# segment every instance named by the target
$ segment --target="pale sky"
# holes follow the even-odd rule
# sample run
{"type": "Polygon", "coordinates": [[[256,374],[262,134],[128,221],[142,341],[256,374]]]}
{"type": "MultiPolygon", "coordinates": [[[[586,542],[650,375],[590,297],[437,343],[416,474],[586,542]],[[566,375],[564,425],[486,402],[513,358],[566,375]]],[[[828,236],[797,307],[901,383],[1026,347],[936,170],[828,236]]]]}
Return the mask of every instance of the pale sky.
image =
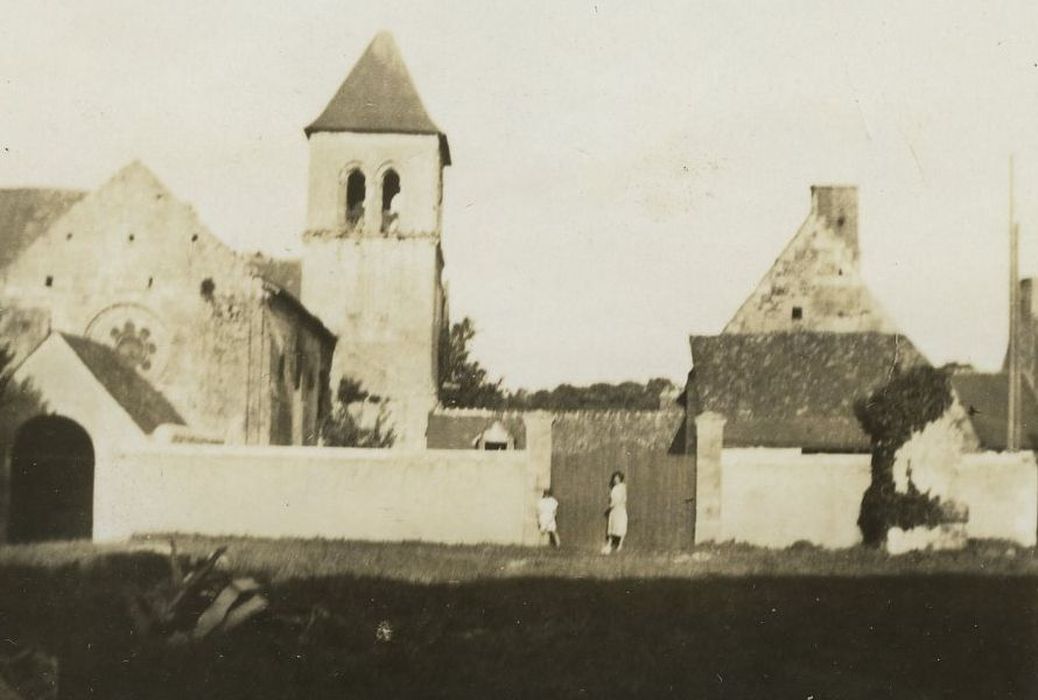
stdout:
{"type": "Polygon", "coordinates": [[[180,198],[193,204],[211,230],[236,248],[288,255],[297,252],[304,219],[308,151],[302,128],[317,116],[377,30],[392,31],[431,117],[449,136],[454,164],[446,173],[444,246],[452,317],[472,316],[480,330],[475,350],[481,362],[513,388],[665,376],[681,381],[690,365],[687,335],[718,333],[808,214],[811,184],[858,184],[864,276],[899,327],[937,364],[954,359],[993,369],[1000,363],[1006,339],[1008,156],[1015,153],[1023,274],[1038,273],[1038,8],[1034,3],[774,2],[385,2],[9,2],[0,31],[0,186],[97,187],[127,162],[140,158],[180,198]]]}

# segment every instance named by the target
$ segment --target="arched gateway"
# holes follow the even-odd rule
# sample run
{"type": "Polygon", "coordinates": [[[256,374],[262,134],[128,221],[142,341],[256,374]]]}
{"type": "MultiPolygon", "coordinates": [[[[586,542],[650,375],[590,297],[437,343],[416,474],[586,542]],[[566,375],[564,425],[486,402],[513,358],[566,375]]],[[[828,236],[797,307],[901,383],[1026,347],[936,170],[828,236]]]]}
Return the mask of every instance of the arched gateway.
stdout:
{"type": "Polygon", "coordinates": [[[60,416],[39,416],[28,421],[18,429],[11,452],[10,503],[7,540],[13,543],[49,540],[89,538],[93,533],[94,449],[88,433],[76,421],[60,416]]]}

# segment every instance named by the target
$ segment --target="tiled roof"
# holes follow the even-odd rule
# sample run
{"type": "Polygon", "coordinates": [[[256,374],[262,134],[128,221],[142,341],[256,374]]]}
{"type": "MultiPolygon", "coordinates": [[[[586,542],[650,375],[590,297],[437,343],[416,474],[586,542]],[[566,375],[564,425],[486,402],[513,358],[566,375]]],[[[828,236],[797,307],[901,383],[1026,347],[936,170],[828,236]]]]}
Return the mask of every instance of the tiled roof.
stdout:
{"type": "Polygon", "coordinates": [[[499,413],[487,411],[484,415],[455,415],[432,412],[429,416],[426,436],[428,449],[473,449],[477,438],[499,419],[516,440],[515,449],[525,449],[525,425],[520,415],[516,414],[499,413]]]}
{"type": "Polygon", "coordinates": [[[575,454],[586,453],[606,446],[613,448],[620,454],[630,454],[644,451],[662,454],[682,454],[685,449],[685,414],[679,408],[669,407],[662,410],[569,411],[556,413],[552,435],[552,449],[554,453],[575,454]]]}
{"type": "Polygon", "coordinates": [[[112,348],[82,337],[63,333],[63,338],[91,372],[105,388],[115,401],[123,407],[144,433],[150,434],[161,424],[184,424],[183,419],[165,397],[134,369],[124,362],[117,352],[112,348]]]}
{"type": "Polygon", "coordinates": [[[439,136],[445,164],[451,163],[445,136],[428,115],[391,34],[383,32],[377,35],[357,62],[324,110],[304,131],[309,138],[312,133],[330,131],[427,134],[439,136]]]}
{"type": "Polygon", "coordinates": [[[337,336],[316,316],[307,309],[298,298],[280,286],[266,281],[263,288],[268,293],[271,300],[283,303],[299,320],[313,331],[326,343],[333,345],[337,342],[337,336]]]}
{"type": "Polygon", "coordinates": [[[50,226],[74,204],[80,200],[86,193],[78,191],[47,189],[10,189],[0,191],[0,271],[8,265],[38,237],[48,230],[50,226]]]}
{"type": "MultiPolygon", "coordinates": [[[[981,449],[988,450],[1004,450],[1006,446],[1008,403],[1008,375],[1004,373],[955,372],[951,376],[952,386],[971,422],[979,440],[981,449]]],[[[1038,449],[1038,402],[1029,384],[1023,380],[1021,400],[1021,448],[1027,450],[1038,449]]]]}
{"type": "Polygon", "coordinates": [[[723,415],[727,420],[724,431],[724,445],[799,448],[815,451],[868,452],[870,443],[855,417],[854,404],[888,381],[892,371],[926,363],[925,359],[906,337],[900,334],[798,332],[691,337],[693,364],[687,396],[693,416],[709,410],[723,415]]]}
{"type": "MultiPolygon", "coordinates": [[[[552,449],[553,453],[580,454],[608,446],[626,453],[642,451],[681,454],[684,450],[684,413],[675,408],[664,410],[582,410],[553,412],[552,449]]],[[[507,411],[452,409],[441,410],[430,414],[427,431],[427,448],[432,449],[471,449],[479,435],[497,421],[501,422],[516,440],[516,449],[526,449],[526,429],[522,411],[507,411]]]]}

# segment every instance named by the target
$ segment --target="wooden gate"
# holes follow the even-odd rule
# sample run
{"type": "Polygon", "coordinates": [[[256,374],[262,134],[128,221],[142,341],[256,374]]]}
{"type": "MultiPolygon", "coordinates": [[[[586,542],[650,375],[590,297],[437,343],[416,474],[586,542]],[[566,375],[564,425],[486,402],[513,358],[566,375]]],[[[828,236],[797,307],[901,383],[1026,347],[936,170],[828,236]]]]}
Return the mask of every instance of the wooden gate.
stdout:
{"type": "Polygon", "coordinates": [[[552,453],[552,485],[555,496],[560,503],[558,525],[564,547],[597,548],[604,542],[606,527],[605,510],[608,504],[608,483],[611,473],[618,469],[625,472],[628,489],[629,528],[624,547],[641,551],[682,549],[691,546],[693,542],[695,474],[695,456],[674,455],[659,451],[630,450],[618,445],[607,445],[575,453],[552,453]]]}

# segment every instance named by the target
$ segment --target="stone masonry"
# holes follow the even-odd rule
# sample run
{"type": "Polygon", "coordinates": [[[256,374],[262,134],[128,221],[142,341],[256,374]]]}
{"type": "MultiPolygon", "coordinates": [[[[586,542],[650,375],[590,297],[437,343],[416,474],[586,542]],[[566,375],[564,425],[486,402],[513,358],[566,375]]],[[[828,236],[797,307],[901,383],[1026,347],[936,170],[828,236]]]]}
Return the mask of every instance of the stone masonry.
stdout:
{"type": "Polygon", "coordinates": [[[858,236],[858,200],[856,187],[815,186],[811,188],[812,203],[811,212],[796,234],[755,289],[724,328],[724,333],[762,333],[800,331],[859,332],[896,332],[894,325],[880,307],[860,276],[858,236]]]}

